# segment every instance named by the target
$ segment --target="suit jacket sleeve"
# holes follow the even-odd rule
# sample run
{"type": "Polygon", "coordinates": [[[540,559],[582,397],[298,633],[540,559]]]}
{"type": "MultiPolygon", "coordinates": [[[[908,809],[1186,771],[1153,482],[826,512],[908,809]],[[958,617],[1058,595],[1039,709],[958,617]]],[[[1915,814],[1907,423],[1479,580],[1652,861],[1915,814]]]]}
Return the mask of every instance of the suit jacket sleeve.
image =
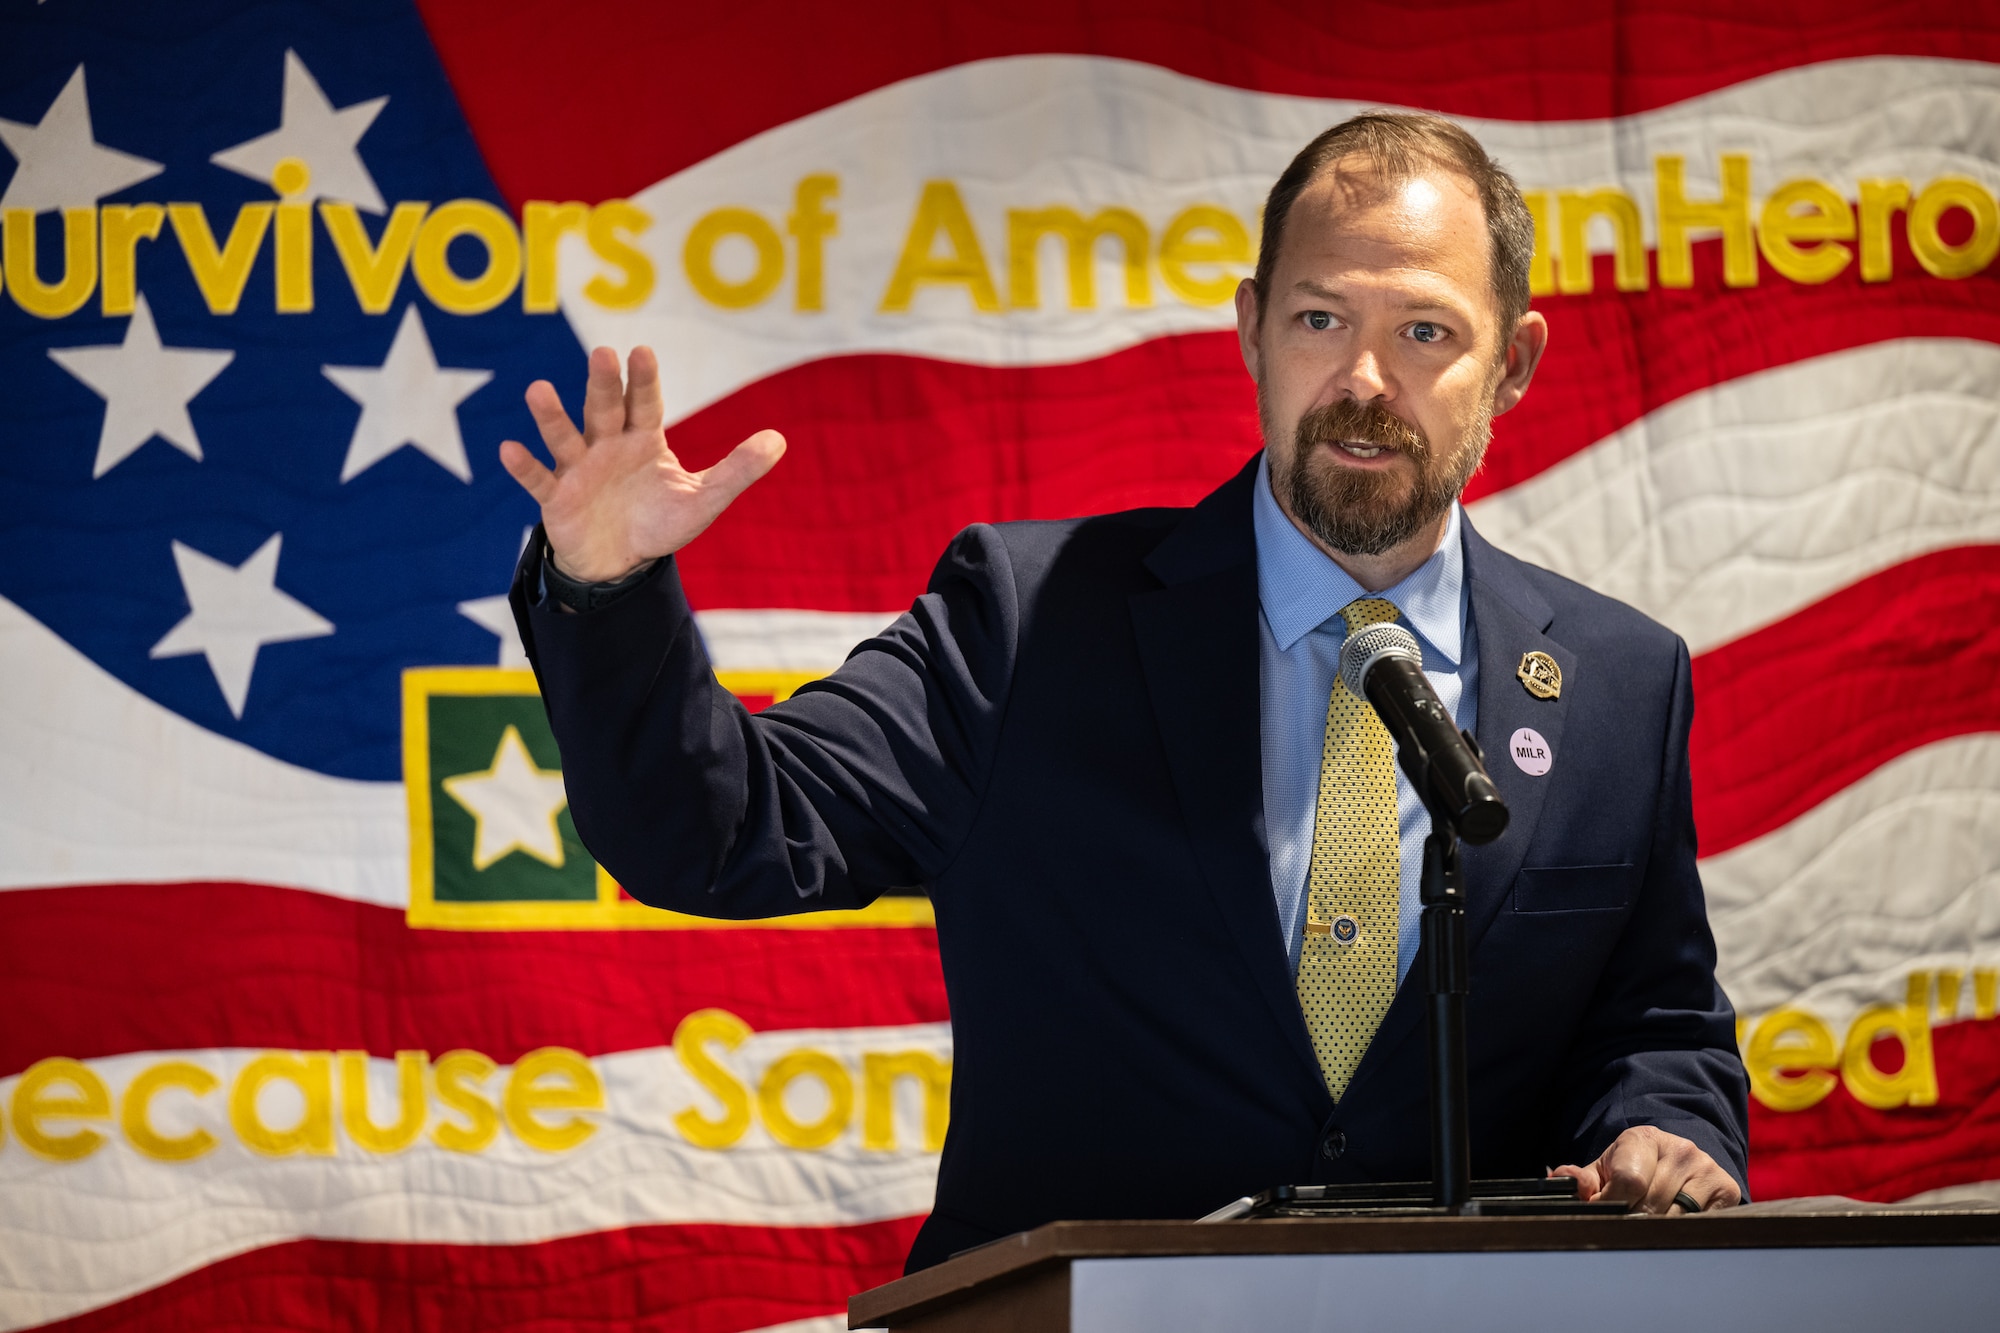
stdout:
{"type": "Polygon", "coordinates": [[[510,599],[561,753],[575,828],[594,857],[639,901],[688,913],[738,920],[865,905],[888,888],[928,884],[948,865],[967,834],[984,789],[1013,668],[1020,611],[1006,549],[994,529],[981,525],[961,533],[938,564],[925,594],[886,631],[859,646],[836,672],[754,717],[717,683],[673,561],[664,559],[641,585],[608,606],[576,616],[539,604],[541,538],[538,530],[518,570],[510,599]]]}
{"type": "Polygon", "coordinates": [[[1699,879],[1688,754],[1693,708],[1690,658],[1684,642],[1679,641],[1651,847],[1635,908],[1611,956],[1571,1051],[1564,1123],[1576,1126],[1570,1161],[1591,1162],[1626,1128],[1647,1124],[1691,1140],[1734,1177],[1747,1197],[1747,1079],[1736,1046],[1733,1008],[1715,978],[1716,952],[1699,879]]]}

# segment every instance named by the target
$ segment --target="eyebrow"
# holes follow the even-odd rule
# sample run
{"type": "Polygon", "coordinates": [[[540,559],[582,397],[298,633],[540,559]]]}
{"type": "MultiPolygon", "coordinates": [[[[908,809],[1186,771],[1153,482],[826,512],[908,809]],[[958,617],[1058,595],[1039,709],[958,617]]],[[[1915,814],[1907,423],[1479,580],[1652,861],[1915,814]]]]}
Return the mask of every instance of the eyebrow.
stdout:
{"type": "MultiPolygon", "coordinates": [[[[1414,299],[1403,303],[1398,309],[1404,312],[1438,312],[1460,316],[1464,313],[1458,306],[1446,301],[1422,299],[1414,299]]],[[[1343,293],[1308,278],[1302,279],[1295,284],[1293,291],[1337,303],[1344,303],[1347,299],[1343,293]]]]}

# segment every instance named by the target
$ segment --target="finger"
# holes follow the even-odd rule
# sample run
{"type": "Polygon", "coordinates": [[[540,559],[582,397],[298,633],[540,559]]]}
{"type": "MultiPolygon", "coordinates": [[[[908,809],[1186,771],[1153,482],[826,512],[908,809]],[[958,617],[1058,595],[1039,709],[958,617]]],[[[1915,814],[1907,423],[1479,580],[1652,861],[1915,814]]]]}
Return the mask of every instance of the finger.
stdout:
{"type": "MultiPolygon", "coordinates": [[[[1608,1200],[1628,1202],[1636,1206],[1642,1206],[1651,1188],[1659,1155],[1657,1146],[1649,1138],[1627,1131],[1618,1138],[1600,1161],[1600,1172],[1605,1178],[1600,1197],[1608,1200]]],[[[1669,1200],[1673,1191],[1668,1190],[1669,1200]]]]}
{"type": "MultiPolygon", "coordinates": [[[[1654,1172],[1641,1206],[1646,1212],[1666,1216],[1675,1209],[1675,1196],[1692,1183],[1703,1165],[1710,1160],[1691,1142],[1677,1136],[1662,1136],[1654,1172]]],[[[1689,1189],[1690,1196],[1699,1200],[1701,1195],[1689,1189]]]]}
{"type": "Polygon", "coordinates": [[[1685,1188],[1689,1194],[1701,1202],[1704,1212],[1737,1206],[1742,1200],[1742,1192],[1735,1179],[1710,1159],[1708,1165],[1694,1176],[1685,1188]]]}
{"type": "Polygon", "coordinates": [[[588,378],[582,414],[586,444],[591,444],[622,432],[625,425],[624,393],[617,354],[610,347],[597,347],[590,353],[588,378]]]}
{"type": "Polygon", "coordinates": [[[1577,1198],[1588,1201],[1598,1192],[1602,1184],[1596,1164],[1588,1166],[1566,1165],[1552,1169],[1549,1173],[1550,1177],[1568,1177],[1577,1180],[1577,1198]]]}
{"type": "Polygon", "coordinates": [[[1741,1202],[1742,1192],[1735,1180],[1704,1152],[1694,1147],[1693,1152],[1695,1164],[1680,1188],[1699,1205],[1699,1210],[1705,1212],[1731,1207],[1741,1202]]]}
{"type": "Polygon", "coordinates": [[[525,445],[513,440],[504,440],[499,448],[500,459],[507,472],[540,504],[547,504],[554,493],[556,482],[554,474],[531,454],[525,445]]]}
{"type": "Polygon", "coordinates": [[[559,467],[572,465],[584,455],[584,443],[582,437],[562,407],[559,396],[551,383],[545,380],[537,380],[526,391],[525,400],[545,444],[559,467]]]}
{"type": "Polygon", "coordinates": [[[698,475],[704,497],[710,501],[712,513],[720,513],[745,490],[770,471],[786,450],[785,438],[776,431],[767,429],[753,435],[739,444],[722,460],[698,475]]]}
{"type": "Polygon", "coordinates": [[[640,346],[633,349],[629,359],[629,370],[624,400],[626,428],[630,430],[659,432],[663,425],[663,408],[657,359],[651,347],[640,346]]]}

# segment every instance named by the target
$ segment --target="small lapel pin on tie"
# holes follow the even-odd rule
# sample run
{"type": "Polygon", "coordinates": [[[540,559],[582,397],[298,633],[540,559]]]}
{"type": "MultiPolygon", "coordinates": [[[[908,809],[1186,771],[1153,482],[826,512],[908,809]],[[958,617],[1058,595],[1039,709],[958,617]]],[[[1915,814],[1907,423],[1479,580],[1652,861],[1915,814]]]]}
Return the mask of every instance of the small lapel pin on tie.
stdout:
{"type": "Polygon", "coordinates": [[[1552,657],[1542,651],[1532,651],[1524,654],[1516,673],[1526,690],[1534,697],[1545,700],[1559,699],[1563,679],[1560,668],[1552,657]]]}

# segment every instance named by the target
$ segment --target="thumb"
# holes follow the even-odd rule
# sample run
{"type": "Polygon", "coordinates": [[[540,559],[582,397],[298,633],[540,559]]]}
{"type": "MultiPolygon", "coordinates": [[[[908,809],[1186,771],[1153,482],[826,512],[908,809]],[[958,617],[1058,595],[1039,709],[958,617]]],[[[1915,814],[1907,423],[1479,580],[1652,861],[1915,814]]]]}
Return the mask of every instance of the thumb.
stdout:
{"type": "Polygon", "coordinates": [[[1548,1174],[1552,1177],[1569,1177],[1578,1180],[1577,1196],[1580,1200],[1589,1201],[1603,1188],[1603,1181],[1597,1162],[1586,1166],[1566,1165],[1552,1169],[1548,1174]]]}
{"type": "Polygon", "coordinates": [[[786,441],[778,431],[767,429],[754,434],[739,444],[724,459],[699,474],[703,495],[713,513],[718,513],[771,470],[786,450],[786,441]]]}

